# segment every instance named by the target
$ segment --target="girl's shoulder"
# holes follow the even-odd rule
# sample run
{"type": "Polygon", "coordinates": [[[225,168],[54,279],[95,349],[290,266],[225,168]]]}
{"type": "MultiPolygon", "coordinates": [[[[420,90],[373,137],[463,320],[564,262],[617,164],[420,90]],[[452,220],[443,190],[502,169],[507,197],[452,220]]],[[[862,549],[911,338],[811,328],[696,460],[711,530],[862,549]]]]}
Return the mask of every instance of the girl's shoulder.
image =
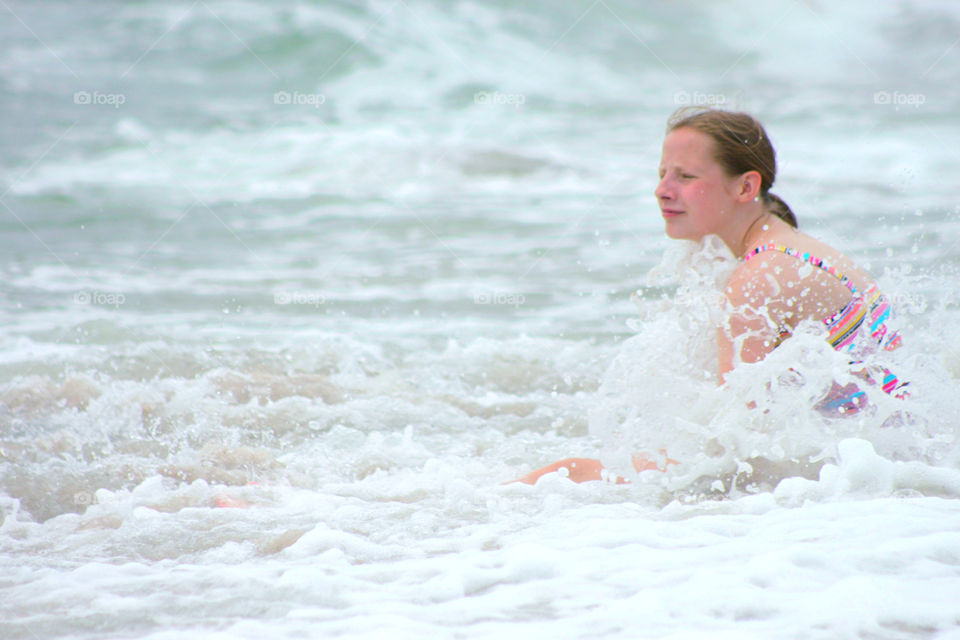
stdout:
{"type": "Polygon", "coordinates": [[[801,233],[794,233],[787,240],[789,245],[781,239],[773,238],[749,251],[730,277],[725,294],[733,305],[747,304],[756,309],[764,307],[772,312],[778,309],[785,315],[809,317],[822,317],[834,312],[848,302],[853,292],[871,284],[872,280],[868,273],[858,267],[848,258],[828,245],[801,233]]]}
{"type": "Polygon", "coordinates": [[[779,282],[778,275],[782,274],[782,269],[778,265],[781,261],[781,256],[770,256],[769,260],[765,255],[763,259],[748,259],[741,261],[733,271],[727,281],[724,290],[727,299],[735,305],[747,304],[755,306],[776,295],[782,288],[779,282]]]}

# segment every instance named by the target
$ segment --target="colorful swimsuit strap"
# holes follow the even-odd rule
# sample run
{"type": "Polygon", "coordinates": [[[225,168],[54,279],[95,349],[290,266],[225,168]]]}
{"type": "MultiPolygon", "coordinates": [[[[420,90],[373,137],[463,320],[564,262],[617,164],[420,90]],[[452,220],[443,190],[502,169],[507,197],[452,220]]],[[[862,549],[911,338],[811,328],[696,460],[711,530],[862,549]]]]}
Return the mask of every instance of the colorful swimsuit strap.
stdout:
{"type": "Polygon", "coordinates": [[[758,254],[768,251],[777,251],[794,257],[808,263],[825,271],[839,280],[854,294],[858,291],[851,280],[825,261],[807,252],[802,252],[796,249],[777,244],[771,243],[759,246],[748,252],[744,258],[744,261],[748,260],[758,254]]]}

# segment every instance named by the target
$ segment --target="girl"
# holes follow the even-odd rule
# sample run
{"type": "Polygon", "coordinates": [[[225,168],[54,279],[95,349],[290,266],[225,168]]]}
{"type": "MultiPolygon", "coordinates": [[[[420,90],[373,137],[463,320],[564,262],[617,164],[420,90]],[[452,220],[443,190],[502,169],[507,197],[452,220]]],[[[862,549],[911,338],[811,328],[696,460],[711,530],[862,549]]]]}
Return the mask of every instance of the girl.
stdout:
{"type": "MultiPolygon", "coordinates": [[[[786,203],[770,191],[776,176],[775,152],[762,125],[748,114],[696,108],[679,110],[670,118],[663,146],[656,196],[668,237],[698,241],[708,235],[717,235],[740,261],[725,287],[728,313],[725,323],[717,329],[719,383],[740,362],[759,362],[789,336],[804,319],[824,322],[828,340],[835,349],[850,353],[853,361],[874,348],[893,349],[900,345],[899,335],[886,327],[891,308],[870,275],[838,250],[798,230],[796,217],[786,203]]],[[[561,460],[518,479],[532,484],[543,474],[565,468],[574,482],[602,479],[603,465],[596,459],[561,460]]],[[[858,410],[866,397],[855,385],[835,386],[818,406],[819,410],[849,412],[858,410]]],[[[889,370],[883,370],[881,383],[885,392],[904,396],[903,385],[889,370]]],[[[658,468],[656,464],[639,454],[632,459],[637,471],[658,468]]],[[[870,372],[863,368],[858,375],[873,383],[870,372]]]]}

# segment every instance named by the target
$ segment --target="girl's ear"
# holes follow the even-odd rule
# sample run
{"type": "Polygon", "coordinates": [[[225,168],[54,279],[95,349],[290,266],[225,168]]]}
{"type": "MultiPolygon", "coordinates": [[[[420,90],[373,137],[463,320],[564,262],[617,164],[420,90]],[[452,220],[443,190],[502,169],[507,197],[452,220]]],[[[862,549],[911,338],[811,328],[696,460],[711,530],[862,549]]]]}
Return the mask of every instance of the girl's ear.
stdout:
{"type": "Polygon", "coordinates": [[[755,199],[760,194],[760,190],[762,183],[762,179],[758,171],[749,171],[740,176],[740,191],[738,195],[738,200],[742,202],[748,202],[755,199]]]}

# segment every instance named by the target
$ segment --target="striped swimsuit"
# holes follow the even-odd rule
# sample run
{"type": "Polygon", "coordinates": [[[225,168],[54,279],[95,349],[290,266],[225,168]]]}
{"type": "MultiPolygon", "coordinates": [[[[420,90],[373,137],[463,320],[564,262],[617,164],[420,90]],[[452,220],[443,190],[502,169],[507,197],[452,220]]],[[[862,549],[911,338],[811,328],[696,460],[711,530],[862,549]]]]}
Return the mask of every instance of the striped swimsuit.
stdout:
{"type": "MultiPolygon", "coordinates": [[[[828,333],[827,340],[835,350],[859,355],[879,347],[890,352],[900,346],[901,340],[899,333],[888,328],[887,323],[891,315],[891,306],[876,284],[872,284],[863,292],[858,292],[852,281],[823,260],[808,253],[777,244],[765,244],[754,249],[745,256],[744,261],[766,251],[778,251],[796,258],[825,271],[843,283],[851,292],[852,298],[843,308],[823,321],[828,333]]],[[[861,409],[866,400],[865,393],[852,383],[842,387],[836,383],[817,409],[838,410],[842,413],[854,412],[861,409]]],[[[904,388],[908,383],[899,381],[896,375],[883,367],[881,384],[883,391],[896,397],[903,397],[908,394],[904,388]]],[[[875,382],[865,369],[862,374],[870,383],[875,382]]],[[[784,338],[790,333],[786,331],[781,334],[784,338]]],[[[859,361],[850,362],[856,365],[859,361]]]]}

